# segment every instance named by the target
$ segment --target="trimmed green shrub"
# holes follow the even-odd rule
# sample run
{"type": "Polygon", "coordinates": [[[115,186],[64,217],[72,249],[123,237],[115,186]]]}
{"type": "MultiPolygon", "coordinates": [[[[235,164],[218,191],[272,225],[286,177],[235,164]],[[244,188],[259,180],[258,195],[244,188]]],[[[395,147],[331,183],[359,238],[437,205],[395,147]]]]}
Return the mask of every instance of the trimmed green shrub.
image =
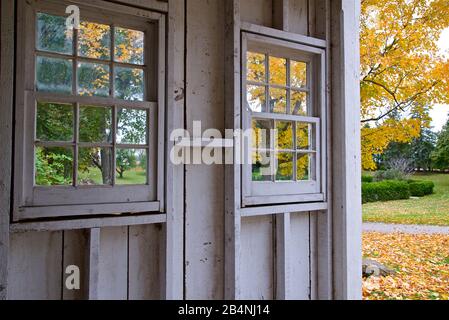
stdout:
{"type": "Polygon", "coordinates": [[[424,197],[424,196],[433,194],[434,189],[435,185],[432,181],[419,181],[411,180],[407,183],[409,183],[409,187],[411,196],[416,197],[424,197]]]}
{"type": "Polygon", "coordinates": [[[362,175],[362,182],[369,183],[370,183],[374,181],[374,178],[371,176],[366,175],[362,175]]]}
{"type": "Polygon", "coordinates": [[[402,181],[407,179],[407,177],[405,173],[399,170],[393,169],[388,169],[390,170],[382,171],[377,171],[374,176],[374,181],[381,182],[379,181],[390,180],[398,180],[402,181]]]}
{"type": "Polygon", "coordinates": [[[395,181],[387,180],[385,181],[369,183],[362,183],[362,202],[364,203],[382,201],[386,201],[406,199],[410,199],[410,193],[409,184],[405,181],[395,181]]]}

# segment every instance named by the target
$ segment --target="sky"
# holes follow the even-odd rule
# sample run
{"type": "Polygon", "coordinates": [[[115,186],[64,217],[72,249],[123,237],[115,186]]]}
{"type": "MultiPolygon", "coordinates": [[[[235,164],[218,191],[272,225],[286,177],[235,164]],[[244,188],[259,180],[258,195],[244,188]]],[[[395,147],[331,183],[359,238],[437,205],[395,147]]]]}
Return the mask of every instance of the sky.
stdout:
{"type": "MultiPolygon", "coordinates": [[[[433,120],[432,125],[434,127],[434,131],[440,131],[446,122],[448,118],[449,110],[449,105],[435,105],[430,113],[433,120]]],[[[445,54],[449,59],[449,27],[443,31],[439,41],[439,45],[441,53],[445,54]]]]}

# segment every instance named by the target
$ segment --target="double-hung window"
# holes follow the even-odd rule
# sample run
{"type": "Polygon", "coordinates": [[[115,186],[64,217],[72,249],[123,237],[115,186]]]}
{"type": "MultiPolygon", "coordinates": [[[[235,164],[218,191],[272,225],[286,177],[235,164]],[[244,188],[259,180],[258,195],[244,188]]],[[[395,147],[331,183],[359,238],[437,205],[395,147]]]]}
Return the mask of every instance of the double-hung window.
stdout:
{"type": "Polygon", "coordinates": [[[291,42],[243,32],[242,43],[242,127],[251,132],[251,137],[245,145],[246,161],[242,169],[243,206],[306,202],[321,202],[325,200],[325,108],[324,72],[325,62],[324,50],[291,42]]]}
{"type": "Polygon", "coordinates": [[[157,170],[163,162],[164,149],[158,150],[158,141],[163,140],[165,77],[164,15],[157,13],[101,1],[79,1],[80,26],[70,25],[77,19],[70,19],[66,11],[71,2],[46,0],[19,1],[18,34],[25,34],[19,39],[16,110],[15,203],[14,216],[15,220],[54,217],[161,211],[163,199],[163,170],[157,170]]]}

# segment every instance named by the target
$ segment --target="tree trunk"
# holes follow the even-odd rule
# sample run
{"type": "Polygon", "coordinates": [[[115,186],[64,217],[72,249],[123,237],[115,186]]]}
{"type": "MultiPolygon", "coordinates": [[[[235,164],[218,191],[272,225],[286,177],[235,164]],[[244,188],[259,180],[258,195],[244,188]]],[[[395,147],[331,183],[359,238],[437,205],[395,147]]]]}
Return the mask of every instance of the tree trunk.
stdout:
{"type": "Polygon", "coordinates": [[[102,174],[103,184],[107,185],[111,185],[112,183],[112,169],[113,165],[112,161],[113,161],[112,149],[108,148],[105,148],[101,149],[101,167],[102,174]]]}

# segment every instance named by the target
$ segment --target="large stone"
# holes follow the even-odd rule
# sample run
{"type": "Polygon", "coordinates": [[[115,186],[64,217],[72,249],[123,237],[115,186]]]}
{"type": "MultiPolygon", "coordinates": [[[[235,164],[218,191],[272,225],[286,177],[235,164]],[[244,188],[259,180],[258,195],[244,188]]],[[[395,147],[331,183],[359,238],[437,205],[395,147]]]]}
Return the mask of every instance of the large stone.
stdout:
{"type": "Polygon", "coordinates": [[[395,274],[396,272],[397,271],[391,269],[376,261],[371,259],[363,259],[363,263],[362,268],[364,278],[365,277],[375,276],[376,277],[383,277],[395,274]]]}

